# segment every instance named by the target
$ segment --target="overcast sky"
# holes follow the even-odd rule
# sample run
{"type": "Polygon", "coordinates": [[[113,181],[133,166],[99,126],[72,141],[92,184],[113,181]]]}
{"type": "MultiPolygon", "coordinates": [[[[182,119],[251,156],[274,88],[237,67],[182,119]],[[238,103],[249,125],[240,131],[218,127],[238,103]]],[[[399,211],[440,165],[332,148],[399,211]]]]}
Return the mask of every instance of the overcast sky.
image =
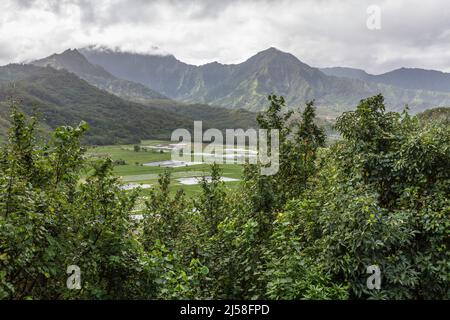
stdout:
{"type": "Polygon", "coordinates": [[[362,68],[372,73],[380,73],[400,67],[419,67],[450,72],[450,4],[448,0],[371,0],[339,0],[225,1],[197,1],[181,0],[167,1],[121,0],[0,0],[0,65],[39,58],[71,48],[97,44],[143,53],[153,52],[170,53],[186,63],[199,64],[215,61],[223,63],[238,63],[269,47],[275,47],[296,55],[300,60],[313,66],[346,66],[362,68]],[[379,6],[381,15],[381,30],[370,30],[366,24],[368,17],[367,8],[373,4],[379,6]]]}

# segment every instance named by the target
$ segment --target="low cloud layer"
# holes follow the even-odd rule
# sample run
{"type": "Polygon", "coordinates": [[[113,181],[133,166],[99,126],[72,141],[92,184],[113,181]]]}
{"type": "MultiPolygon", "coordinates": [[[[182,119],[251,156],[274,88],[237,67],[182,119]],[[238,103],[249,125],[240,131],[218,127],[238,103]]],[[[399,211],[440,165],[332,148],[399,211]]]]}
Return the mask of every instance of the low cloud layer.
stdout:
{"type": "Polygon", "coordinates": [[[172,53],[180,60],[194,64],[201,64],[213,61],[224,63],[240,63],[257,52],[272,46],[294,54],[301,60],[313,66],[348,66],[361,68],[373,73],[381,73],[400,67],[417,67],[450,72],[450,13],[447,0],[407,0],[385,1],[338,0],[226,1],[189,1],[183,0],[161,1],[127,0],[62,0],[1,0],[0,5],[0,65],[44,57],[66,49],[96,44],[142,53],[172,53]],[[366,11],[370,5],[378,5],[381,11],[381,30],[369,30],[366,25],[368,15],[366,11]]]}

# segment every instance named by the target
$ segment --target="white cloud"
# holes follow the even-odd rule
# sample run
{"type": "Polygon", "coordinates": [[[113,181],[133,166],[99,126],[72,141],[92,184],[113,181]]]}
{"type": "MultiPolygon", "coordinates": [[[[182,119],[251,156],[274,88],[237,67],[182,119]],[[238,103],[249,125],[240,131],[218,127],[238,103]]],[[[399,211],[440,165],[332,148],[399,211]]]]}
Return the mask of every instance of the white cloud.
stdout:
{"type": "Polygon", "coordinates": [[[330,0],[234,1],[188,1],[100,0],[96,1],[78,0],[51,1],[35,0],[1,0],[0,7],[0,64],[23,61],[42,57],[71,48],[94,44],[105,45],[138,52],[154,52],[156,46],[188,63],[201,64],[217,60],[223,63],[239,63],[257,52],[272,46],[292,53],[305,62],[314,66],[350,66],[362,68],[375,73],[387,71],[401,66],[429,68],[450,71],[450,11],[445,0],[392,0],[350,0],[344,1],[330,0]],[[371,3],[381,7],[381,30],[368,30],[366,26],[367,8],[371,3]]]}

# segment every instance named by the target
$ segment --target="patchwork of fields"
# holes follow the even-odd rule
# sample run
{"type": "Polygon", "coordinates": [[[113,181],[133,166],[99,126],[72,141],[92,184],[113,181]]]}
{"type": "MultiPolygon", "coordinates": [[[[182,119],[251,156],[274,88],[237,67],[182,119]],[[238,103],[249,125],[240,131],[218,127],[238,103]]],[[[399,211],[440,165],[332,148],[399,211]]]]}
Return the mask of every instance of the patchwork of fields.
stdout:
{"type": "MultiPolygon", "coordinates": [[[[171,160],[171,152],[169,146],[172,142],[156,140],[147,140],[140,143],[139,147],[132,145],[123,145],[101,146],[93,147],[88,149],[88,156],[92,158],[102,158],[109,157],[115,162],[114,173],[123,183],[125,190],[130,190],[137,186],[142,186],[142,195],[148,194],[148,190],[158,183],[159,174],[167,170],[171,173],[172,180],[170,190],[174,192],[179,189],[183,189],[188,196],[201,192],[200,186],[195,184],[195,180],[210,175],[210,165],[205,163],[199,164],[191,164],[182,166],[164,167],[164,161],[171,160]],[[162,164],[152,165],[157,162],[162,162],[162,164]]],[[[239,185],[242,174],[243,166],[239,164],[224,164],[220,165],[226,186],[231,189],[235,188],[239,185]]]]}

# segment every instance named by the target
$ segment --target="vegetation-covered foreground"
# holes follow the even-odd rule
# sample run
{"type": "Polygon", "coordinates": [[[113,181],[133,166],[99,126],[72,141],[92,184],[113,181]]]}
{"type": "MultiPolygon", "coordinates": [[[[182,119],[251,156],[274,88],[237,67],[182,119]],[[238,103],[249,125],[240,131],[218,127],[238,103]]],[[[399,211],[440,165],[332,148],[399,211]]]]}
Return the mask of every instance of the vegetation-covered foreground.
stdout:
{"type": "Polygon", "coordinates": [[[93,162],[86,160],[80,138],[87,129],[86,125],[58,128],[49,142],[36,141],[34,132],[35,124],[18,111],[13,111],[8,143],[0,151],[0,297],[8,299],[167,299],[194,298],[340,299],[369,298],[396,299],[448,299],[450,274],[449,244],[450,132],[446,122],[420,123],[417,117],[385,111],[382,95],[362,100],[356,110],[342,114],[335,125],[344,138],[325,149],[323,131],[314,124],[314,107],[309,103],[300,120],[287,127],[290,114],[281,112],[284,105],[283,98],[271,96],[269,109],[258,117],[260,128],[281,129],[280,171],[275,176],[260,176],[258,167],[246,165],[244,179],[239,190],[226,192],[217,166],[212,166],[212,182],[203,181],[201,194],[190,200],[180,192],[175,195],[169,192],[170,175],[162,173],[159,187],[151,192],[141,221],[130,218],[139,191],[123,192],[112,172],[112,161],[93,162]],[[366,268],[371,265],[380,266],[382,282],[380,290],[368,290],[366,268]],[[71,264],[81,268],[81,290],[68,290],[66,269],[71,264]]]}

